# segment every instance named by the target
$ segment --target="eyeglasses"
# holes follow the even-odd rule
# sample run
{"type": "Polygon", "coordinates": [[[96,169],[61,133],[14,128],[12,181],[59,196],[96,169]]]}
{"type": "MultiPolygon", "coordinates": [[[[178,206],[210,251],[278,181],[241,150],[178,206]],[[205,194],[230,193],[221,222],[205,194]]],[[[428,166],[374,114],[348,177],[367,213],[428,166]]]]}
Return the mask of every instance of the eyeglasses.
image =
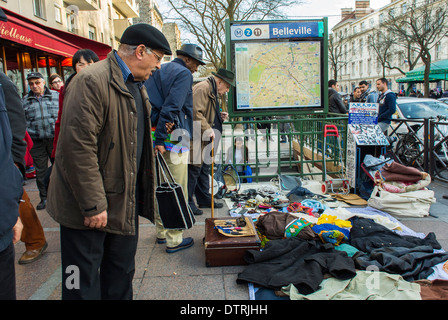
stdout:
{"type": "Polygon", "coordinates": [[[156,56],[157,60],[158,63],[162,61],[162,57],[149,48],[146,48],[146,50],[148,54],[152,53],[156,56]]]}
{"type": "Polygon", "coordinates": [[[63,81],[59,79],[58,80],[54,80],[51,84],[61,83],[63,81]]]}

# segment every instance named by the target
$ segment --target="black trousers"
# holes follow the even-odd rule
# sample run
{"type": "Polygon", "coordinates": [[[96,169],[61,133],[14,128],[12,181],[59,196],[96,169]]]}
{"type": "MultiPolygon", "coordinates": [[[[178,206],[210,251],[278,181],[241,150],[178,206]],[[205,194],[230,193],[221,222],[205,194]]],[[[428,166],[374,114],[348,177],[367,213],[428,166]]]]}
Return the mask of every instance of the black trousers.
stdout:
{"type": "Polygon", "coordinates": [[[201,167],[188,164],[188,195],[189,203],[191,207],[195,206],[193,198],[193,195],[195,195],[198,204],[211,204],[211,195],[209,191],[210,186],[209,179],[210,170],[211,166],[203,163],[201,167]]]}
{"type": "Polygon", "coordinates": [[[77,230],[61,226],[61,250],[62,272],[62,300],[132,300],[133,296],[132,282],[135,271],[135,257],[138,239],[138,217],[136,224],[137,228],[135,236],[119,235],[97,230],[77,230]],[[79,279],[75,278],[79,275],[79,279]]]}
{"type": "Polygon", "coordinates": [[[52,162],[51,156],[53,148],[53,138],[51,139],[33,140],[33,146],[30,151],[36,171],[36,183],[39,190],[39,194],[42,201],[47,198],[47,188],[45,184],[46,174],[47,176],[48,165],[49,159],[52,162]]]}
{"type": "Polygon", "coordinates": [[[0,300],[16,300],[16,289],[15,266],[15,250],[12,241],[11,244],[4,250],[0,252],[0,300]]]}

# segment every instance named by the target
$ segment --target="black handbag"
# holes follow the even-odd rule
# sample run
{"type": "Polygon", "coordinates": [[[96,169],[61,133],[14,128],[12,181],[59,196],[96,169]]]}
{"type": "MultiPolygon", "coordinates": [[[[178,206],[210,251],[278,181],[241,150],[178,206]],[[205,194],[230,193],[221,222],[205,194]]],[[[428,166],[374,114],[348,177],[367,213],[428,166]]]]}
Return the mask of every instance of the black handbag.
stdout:
{"type": "Polygon", "coordinates": [[[176,183],[167,165],[165,160],[161,154],[157,152],[156,161],[156,177],[157,181],[156,196],[158,204],[160,218],[165,229],[188,229],[192,227],[195,222],[194,214],[186,200],[185,197],[182,186],[176,183]]]}

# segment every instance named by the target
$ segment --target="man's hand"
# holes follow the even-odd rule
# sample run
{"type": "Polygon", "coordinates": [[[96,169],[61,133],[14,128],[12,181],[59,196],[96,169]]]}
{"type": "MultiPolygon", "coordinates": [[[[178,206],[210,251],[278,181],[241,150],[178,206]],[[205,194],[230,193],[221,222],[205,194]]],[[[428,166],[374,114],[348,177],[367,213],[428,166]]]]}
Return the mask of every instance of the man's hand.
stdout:
{"type": "Polygon", "coordinates": [[[174,127],[174,123],[166,123],[165,126],[166,126],[166,130],[168,134],[172,133],[174,127]]]}
{"type": "Polygon", "coordinates": [[[224,121],[228,119],[228,113],[226,112],[221,112],[221,117],[222,121],[224,121]]]}
{"type": "Polygon", "coordinates": [[[208,136],[209,136],[210,139],[214,139],[215,137],[215,133],[213,129],[211,128],[209,129],[208,129],[205,131],[204,132],[203,136],[204,138],[208,136]]]}
{"type": "Polygon", "coordinates": [[[155,150],[155,154],[156,156],[159,151],[162,155],[166,152],[166,151],[165,147],[162,145],[155,145],[154,152],[155,150]]]}
{"type": "Polygon", "coordinates": [[[107,224],[107,211],[104,211],[92,217],[85,217],[84,220],[84,225],[90,228],[95,229],[99,229],[104,228],[107,224]]]}
{"type": "Polygon", "coordinates": [[[23,225],[21,221],[20,217],[19,217],[14,227],[13,228],[13,244],[15,244],[20,240],[22,231],[23,229],[23,225]]]}

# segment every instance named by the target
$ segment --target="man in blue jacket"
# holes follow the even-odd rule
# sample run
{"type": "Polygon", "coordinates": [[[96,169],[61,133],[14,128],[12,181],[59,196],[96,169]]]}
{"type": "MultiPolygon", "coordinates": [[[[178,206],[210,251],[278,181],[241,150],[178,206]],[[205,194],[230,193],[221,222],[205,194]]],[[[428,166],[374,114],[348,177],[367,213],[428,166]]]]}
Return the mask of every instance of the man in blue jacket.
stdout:
{"type": "Polygon", "coordinates": [[[382,131],[386,133],[388,128],[390,125],[392,119],[392,115],[396,112],[396,94],[391,91],[388,87],[387,79],[381,78],[376,81],[376,86],[380,94],[377,101],[379,104],[378,120],[378,124],[382,131]]]}
{"type": "Polygon", "coordinates": [[[21,227],[21,223],[19,217],[19,204],[22,197],[23,189],[23,177],[19,170],[15,165],[13,160],[11,148],[12,144],[12,133],[5,105],[5,98],[2,86],[0,84],[0,182],[0,202],[1,206],[0,213],[0,300],[16,300],[16,288],[14,260],[14,244],[20,239],[21,227]]]}
{"type": "MultiPolygon", "coordinates": [[[[176,182],[182,186],[185,197],[188,201],[188,171],[189,149],[193,131],[193,101],[192,94],[193,78],[192,74],[197,71],[199,65],[205,65],[202,56],[203,52],[201,48],[194,44],[184,44],[180,49],[176,51],[177,57],[169,63],[163,64],[145,83],[152,107],[151,116],[151,122],[153,126],[153,138],[155,150],[163,155],[176,182]]],[[[166,243],[168,254],[193,246],[193,238],[183,238],[183,230],[170,230],[164,229],[159,214],[156,215],[157,242],[161,244],[166,243]]]]}

